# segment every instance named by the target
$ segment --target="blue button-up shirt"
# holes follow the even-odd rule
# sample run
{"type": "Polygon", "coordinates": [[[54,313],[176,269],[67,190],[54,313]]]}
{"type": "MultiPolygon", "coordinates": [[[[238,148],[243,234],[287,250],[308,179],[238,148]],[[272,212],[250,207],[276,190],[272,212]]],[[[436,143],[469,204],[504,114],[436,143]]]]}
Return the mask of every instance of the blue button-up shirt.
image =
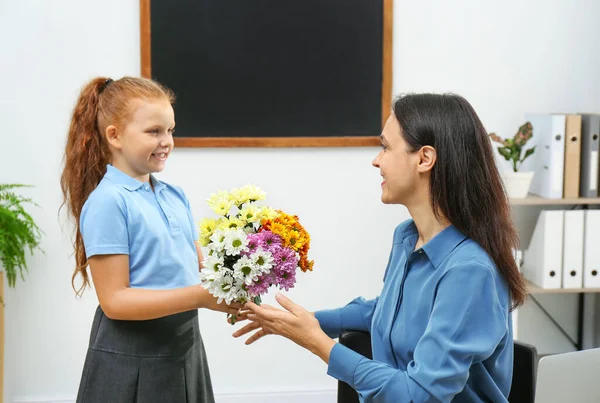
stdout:
{"type": "Polygon", "coordinates": [[[199,284],[199,268],[198,255],[195,243],[198,235],[188,201],[181,188],[162,182],[151,176],[154,192],[148,183],[141,182],[108,164],[106,174],[84,204],[80,219],[80,226],[87,257],[110,254],[129,254],[130,284],[131,288],[167,289],[199,284]]]}
{"type": "Polygon", "coordinates": [[[395,230],[392,250],[384,277],[383,289],[379,297],[372,300],[356,299],[342,308],[317,312],[316,316],[325,332],[334,339],[345,329],[369,331],[372,339],[373,361],[338,343],[331,351],[328,374],[351,385],[359,394],[362,402],[506,402],[511,386],[513,359],[512,325],[508,285],[489,256],[479,245],[452,226],[447,227],[419,249],[415,250],[418,234],[413,221],[409,220],[399,225],[395,230]]]}

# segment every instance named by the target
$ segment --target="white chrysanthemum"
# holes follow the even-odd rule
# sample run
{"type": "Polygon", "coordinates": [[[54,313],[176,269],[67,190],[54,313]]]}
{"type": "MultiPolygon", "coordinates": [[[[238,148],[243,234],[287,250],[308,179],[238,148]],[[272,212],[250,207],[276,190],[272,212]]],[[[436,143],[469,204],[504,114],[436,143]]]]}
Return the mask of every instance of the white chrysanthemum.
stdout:
{"type": "Polygon", "coordinates": [[[215,254],[211,254],[202,262],[204,266],[205,269],[210,270],[216,272],[220,271],[223,267],[224,263],[224,257],[221,255],[215,254]]]}
{"type": "Polygon", "coordinates": [[[212,294],[212,289],[215,288],[215,281],[219,282],[219,280],[223,277],[223,273],[219,271],[215,271],[210,268],[203,268],[200,272],[200,279],[202,282],[204,287],[212,294]]]}
{"type": "Polygon", "coordinates": [[[246,234],[243,230],[239,229],[232,229],[225,231],[224,241],[225,247],[225,251],[227,255],[239,255],[243,251],[248,251],[247,245],[248,241],[246,234]]]}
{"type": "Polygon", "coordinates": [[[258,280],[259,275],[262,274],[260,269],[253,261],[253,260],[246,256],[242,256],[233,266],[234,273],[233,274],[234,278],[247,285],[249,285],[258,280]]]}
{"type": "Polygon", "coordinates": [[[274,265],[274,258],[271,252],[265,251],[261,248],[258,248],[255,252],[250,255],[250,258],[255,266],[259,269],[261,273],[269,273],[274,265]]]}
{"type": "Polygon", "coordinates": [[[228,232],[224,229],[216,229],[212,235],[210,237],[210,242],[208,246],[207,247],[214,250],[219,250],[224,248],[226,243],[226,232],[228,232]]]}
{"type": "Polygon", "coordinates": [[[208,291],[217,298],[217,303],[221,303],[223,300],[227,300],[231,301],[232,299],[230,295],[231,287],[232,289],[233,279],[231,276],[227,275],[228,276],[217,276],[211,284],[211,290],[208,291]]]}

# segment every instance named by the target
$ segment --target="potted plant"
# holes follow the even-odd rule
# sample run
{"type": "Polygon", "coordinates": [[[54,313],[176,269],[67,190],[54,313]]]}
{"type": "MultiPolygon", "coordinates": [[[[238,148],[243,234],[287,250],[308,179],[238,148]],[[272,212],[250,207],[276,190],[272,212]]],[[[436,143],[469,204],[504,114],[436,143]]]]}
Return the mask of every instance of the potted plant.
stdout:
{"type": "MultiPolygon", "coordinates": [[[[40,239],[42,232],[33,219],[25,210],[24,205],[27,204],[37,205],[30,199],[14,193],[14,189],[25,187],[27,185],[15,184],[0,184],[0,278],[1,280],[2,268],[6,274],[9,287],[15,287],[17,274],[24,280],[24,273],[28,270],[25,252],[27,248],[32,255],[36,248],[41,251],[40,244],[40,239]]],[[[3,286],[3,282],[0,282],[0,286],[3,286]]]]}
{"type": "Polygon", "coordinates": [[[524,151],[526,143],[533,137],[533,128],[531,122],[527,122],[520,126],[518,131],[513,138],[503,139],[494,133],[490,133],[489,136],[493,141],[502,144],[498,148],[499,153],[508,161],[512,162],[512,171],[508,172],[504,172],[503,177],[507,193],[510,198],[525,198],[529,192],[534,173],[533,171],[529,171],[523,172],[519,170],[523,161],[533,154],[535,150],[535,146],[524,151]]]}

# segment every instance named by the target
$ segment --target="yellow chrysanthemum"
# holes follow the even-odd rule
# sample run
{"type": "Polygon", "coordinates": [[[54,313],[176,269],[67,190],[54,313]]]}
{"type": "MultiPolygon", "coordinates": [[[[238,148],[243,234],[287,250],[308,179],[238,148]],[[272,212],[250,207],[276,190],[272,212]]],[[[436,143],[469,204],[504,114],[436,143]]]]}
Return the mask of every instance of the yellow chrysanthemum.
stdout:
{"type": "Polygon", "coordinates": [[[263,200],[266,198],[266,194],[263,190],[258,187],[254,185],[248,184],[249,185],[245,185],[242,189],[248,196],[249,200],[255,200],[253,201],[263,200]]]}
{"type": "Polygon", "coordinates": [[[282,224],[275,222],[271,222],[269,226],[268,224],[268,229],[272,232],[282,237],[283,238],[285,238],[287,233],[287,227],[282,224]]]}
{"type": "Polygon", "coordinates": [[[278,217],[279,213],[274,209],[267,206],[263,206],[259,211],[259,215],[261,220],[272,220],[278,217]]]}
{"type": "Polygon", "coordinates": [[[207,202],[209,206],[216,214],[223,216],[227,215],[230,211],[233,206],[233,202],[227,197],[222,198],[218,198],[207,202]]]}
{"type": "Polygon", "coordinates": [[[260,214],[260,210],[254,204],[250,204],[243,207],[238,214],[238,218],[243,221],[249,223],[253,223],[258,221],[261,219],[260,214]]]}
{"type": "Polygon", "coordinates": [[[200,222],[199,227],[199,242],[201,246],[207,246],[210,241],[210,237],[219,224],[219,220],[209,218],[205,218],[200,222]]]}
{"type": "Polygon", "coordinates": [[[231,218],[224,217],[220,222],[218,226],[218,229],[225,230],[234,228],[243,229],[246,223],[243,221],[235,217],[231,217],[231,218]]]}
{"type": "Polygon", "coordinates": [[[284,239],[285,244],[290,247],[294,250],[297,251],[301,249],[304,245],[305,241],[306,241],[305,238],[301,237],[298,231],[292,230],[286,231],[286,235],[284,239]]]}
{"type": "Polygon", "coordinates": [[[236,188],[231,191],[231,199],[236,206],[240,206],[246,203],[250,200],[249,195],[249,194],[245,188],[236,188]]]}
{"type": "Polygon", "coordinates": [[[223,199],[228,200],[232,200],[232,197],[229,191],[220,189],[222,190],[219,190],[215,193],[211,193],[209,197],[206,201],[209,206],[211,206],[216,202],[223,199]]]}

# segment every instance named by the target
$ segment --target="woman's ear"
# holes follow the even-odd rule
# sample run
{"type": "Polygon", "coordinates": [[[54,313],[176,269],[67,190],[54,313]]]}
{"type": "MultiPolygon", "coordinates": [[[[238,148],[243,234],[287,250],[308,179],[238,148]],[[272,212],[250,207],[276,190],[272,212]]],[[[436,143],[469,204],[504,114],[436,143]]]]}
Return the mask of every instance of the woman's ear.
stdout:
{"type": "Polygon", "coordinates": [[[437,156],[436,150],[430,146],[423,146],[417,151],[419,163],[417,169],[419,173],[423,173],[428,172],[432,170],[435,164],[437,156]]]}
{"type": "Polygon", "coordinates": [[[108,143],[108,144],[117,149],[121,149],[121,138],[119,133],[117,129],[114,125],[110,125],[106,128],[105,132],[105,136],[108,143]]]}

